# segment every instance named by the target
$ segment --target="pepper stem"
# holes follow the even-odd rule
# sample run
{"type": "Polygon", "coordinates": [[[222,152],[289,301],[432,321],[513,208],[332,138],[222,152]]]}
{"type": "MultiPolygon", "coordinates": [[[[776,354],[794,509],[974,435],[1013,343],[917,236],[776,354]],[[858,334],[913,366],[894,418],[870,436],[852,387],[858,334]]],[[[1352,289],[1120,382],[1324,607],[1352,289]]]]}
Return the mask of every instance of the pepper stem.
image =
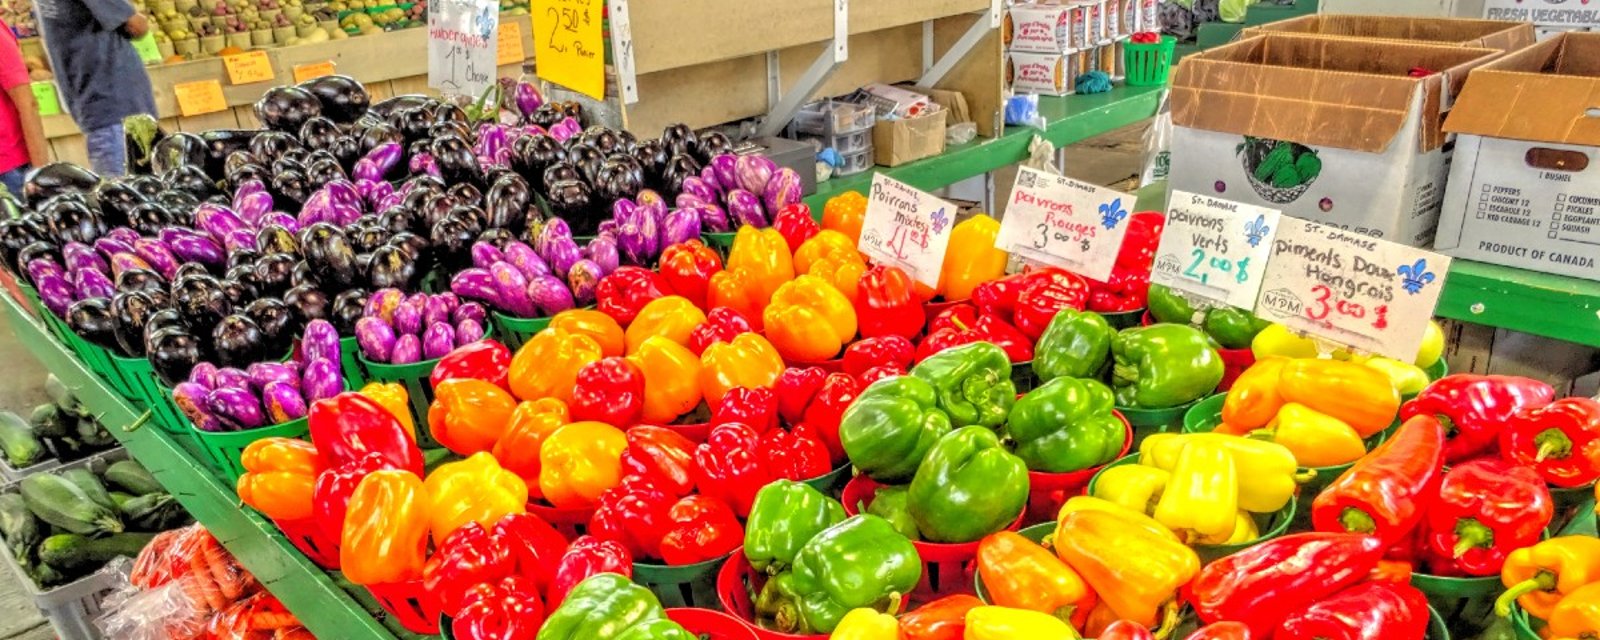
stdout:
{"type": "Polygon", "coordinates": [[[1179,613],[1176,601],[1168,601],[1163,607],[1163,617],[1160,625],[1152,634],[1154,640],[1165,640],[1175,632],[1179,621],[1179,613]]]}
{"type": "Polygon", "coordinates": [[[801,633],[801,620],[797,608],[793,602],[786,601],[778,605],[773,613],[774,625],[778,631],[785,633],[801,633]]]}
{"type": "Polygon", "coordinates": [[[1276,429],[1257,429],[1247,433],[1244,437],[1254,440],[1265,441],[1271,442],[1275,441],[1276,429]]]}
{"type": "Polygon", "coordinates": [[[1298,472],[1292,477],[1296,484],[1306,484],[1316,480],[1319,474],[1315,469],[1311,469],[1307,468],[1298,472]]]}
{"type": "Polygon", "coordinates": [[[1458,539],[1453,548],[1453,557],[1459,559],[1473,549],[1491,546],[1495,537],[1492,529],[1475,519],[1469,518],[1460,518],[1455,527],[1455,532],[1458,539]]]}
{"type": "Polygon", "coordinates": [[[1535,458],[1535,462],[1542,462],[1549,458],[1565,458],[1571,456],[1573,444],[1571,439],[1559,429],[1551,428],[1539,432],[1534,438],[1534,443],[1539,445],[1535,458]]]}
{"type": "Polygon", "coordinates": [[[1053,611],[1052,615],[1058,619],[1066,623],[1070,629],[1072,626],[1071,618],[1077,611],[1077,604],[1070,604],[1061,606],[1053,611]]]}
{"type": "Polygon", "coordinates": [[[892,592],[889,596],[886,612],[890,615],[897,615],[901,606],[903,598],[902,594],[898,592],[892,592]]]}
{"type": "Polygon", "coordinates": [[[1376,523],[1371,515],[1359,509],[1352,507],[1346,507],[1339,516],[1339,522],[1348,532],[1371,534],[1375,533],[1377,528],[1376,523]]]}
{"type": "Polygon", "coordinates": [[[1518,600],[1521,596],[1540,591],[1553,591],[1557,585],[1558,575],[1548,570],[1542,569],[1532,577],[1508,588],[1495,602],[1495,614],[1501,617],[1509,617],[1511,613],[1511,605],[1518,600]]]}

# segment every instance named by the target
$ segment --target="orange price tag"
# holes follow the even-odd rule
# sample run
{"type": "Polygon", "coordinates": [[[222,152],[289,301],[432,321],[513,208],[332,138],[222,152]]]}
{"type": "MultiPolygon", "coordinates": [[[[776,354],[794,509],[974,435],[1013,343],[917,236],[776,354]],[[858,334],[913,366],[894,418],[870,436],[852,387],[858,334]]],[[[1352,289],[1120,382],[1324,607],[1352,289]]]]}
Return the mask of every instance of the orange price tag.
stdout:
{"type": "Polygon", "coordinates": [[[296,83],[300,83],[310,79],[335,74],[334,64],[331,60],[319,62],[297,65],[292,68],[293,77],[296,83]]]}
{"type": "Polygon", "coordinates": [[[216,79],[179,83],[173,85],[173,91],[179,106],[180,114],[186,117],[223,111],[228,108],[222,89],[221,83],[216,79]]]}
{"type": "Polygon", "coordinates": [[[501,66],[521,63],[527,58],[523,43],[523,34],[519,23],[513,20],[502,19],[499,29],[496,64],[501,66]]]}
{"type": "Polygon", "coordinates": [[[231,84],[236,85],[270,81],[275,78],[270,59],[265,51],[257,50],[223,57],[223,61],[229,77],[231,84]]]}

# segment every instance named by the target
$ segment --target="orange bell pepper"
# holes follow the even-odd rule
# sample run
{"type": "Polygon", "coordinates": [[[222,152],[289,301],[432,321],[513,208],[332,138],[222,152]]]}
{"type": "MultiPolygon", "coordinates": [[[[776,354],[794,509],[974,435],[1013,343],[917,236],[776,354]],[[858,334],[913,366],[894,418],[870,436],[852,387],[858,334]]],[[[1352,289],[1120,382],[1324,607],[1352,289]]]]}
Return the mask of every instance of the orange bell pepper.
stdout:
{"type": "Polygon", "coordinates": [[[428,502],[428,515],[433,542],[437,548],[449,534],[469,522],[476,522],[491,531],[503,516],[515,513],[525,513],[529,495],[526,483],[518,475],[503,468],[491,453],[479,452],[459,461],[443,464],[431,472],[424,481],[428,502]]]}
{"type": "Polygon", "coordinates": [[[593,309],[570,309],[553,315],[548,327],[561,329],[573,334],[585,335],[591,338],[599,345],[602,356],[607,357],[625,355],[625,335],[623,329],[614,318],[607,314],[593,309]]]}
{"type": "Polygon", "coordinates": [[[867,202],[866,196],[857,191],[847,191],[829,199],[825,204],[822,225],[823,229],[836,231],[848,236],[853,244],[858,241],[862,229],[867,202]]]}
{"type": "Polygon", "coordinates": [[[1076,571],[1118,616],[1147,627],[1157,626],[1163,608],[1170,611],[1179,588],[1188,583],[1199,571],[1200,563],[1196,553],[1148,516],[1129,512],[1089,509],[1067,512],[1059,520],[1054,541],[1057,555],[1076,571]]]}
{"type": "Polygon", "coordinates": [[[566,403],[571,403],[577,374],[582,367],[604,357],[600,344],[591,336],[551,327],[538,332],[516,352],[510,364],[509,379],[511,390],[519,399],[530,401],[552,396],[566,403]]]}
{"type": "Polygon", "coordinates": [[[764,312],[764,324],[768,339],[783,357],[793,361],[818,362],[838,356],[844,345],[853,339],[857,332],[857,320],[854,308],[850,301],[826,281],[816,276],[804,275],[781,286],[774,294],[771,302],[764,312]]]}
{"type": "Polygon", "coordinates": [[[541,466],[539,456],[542,443],[552,432],[570,422],[567,404],[553,398],[544,398],[539,400],[520,402],[512,412],[502,436],[495,444],[492,453],[503,468],[516,474],[524,480],[531,497],[542,497],[538,485],[541,466]]]}
{"type": "Polygon", "coordinates": [[[986,537],[980,542],[977,553],[978,571],[992,604],[1047,613],[1081,626],[1093,607],[1095,596],[1076,572],[1049,550],[1015,532],[1003,531],[986,537]]]}
{"type": "Polygon", "coordinates": [[[854,305],[859,297],[859,284],[862,277],[870,268],[858,253],[835,252],[811,262],[808,270],[803,273],[823,279],[854,305]]]}
{"type": "Polygon", "coordinates": [[[340,566],[345,578],[356,584],[367,585],[400,583],[421,578],[429,540],[428,503],[423,481],[410,471],[380,470],[371,473],[361,480],[350,497],[344,523],[340,549],[340,566]]]}
{"type": "Polygon", "coordinates": [[[837,231],[825,230],[807,240],[794,250],[794,271],[800,274],[809,273],[817,261],[831,257],[844,258],[849,257],[862,259],[857,247],[857,241],[837,231]]]}
{"type": "Polygon", "coordinates": [[[392,414],[412,439],[416,441],[415,427],[411,408],[409,395],[404,385],[393,382],[374,381],[369,383],[359,390],[359,394],[370,398],[392,414]]]}
{"type": "Polygon", "coordinates": [[[1285,364],[1279,383],[1279,392],[1285,401],[1299,403],[1345,422],[1363,438],[1369,437],[1390,426],[1396,418],[1400,403],[1400,396],[1388,375],[1378,370],[1358,363],[1327,359],[1295,359],[1285,364]]]}
{"type": "Polygon", "coordinates": [[[708,303],[710,308],[725,307],[730,308],[749,321],[755,330],[761,330],[761,315],[766,303],[760,299],[752,278],[746,271],[733,271],[725,270],[716,273],[712,278],[708,291],[708,303]]]}
{"type": "Polygon", "coordinates": [[[726,269],[713,275],[708,296],[710,307],[730,306],[752,319],[759,318],[772,295],[783,283],[793,279],[796,273],[791,252],[781,234],[776,229],[762,229],[746,226],[739,229],[729,253],[726,269]],[[748,297],[748,303],[730,296],[735,281],[748,297]]]}
{"type": "Polygon", "coordinates": [[[428,419],[430,431],[435,440],[448,449],[463,456],[490,450],[500,438],[517,403],[516,399],[492,382],[470,378],[458,378],[441,382],[435,390],[435,399],[429,408],[428,419]]]}
{"type": "Polygon", "coordinates": [[[756,388],[771,388],[786,367],[776,348],[765,338],[756,333],[745,333],[737,336],[730,342],[718,342],[707,347],[701,357],[702,368],[698,380],[705,400],[712,408],[716,407],[728,390],[735,387],[756,388]]]}
{"type": "Polygon", "coordinates": [[[1285,402],[1279,390],[1280,379],[1289,359],[1281,357],[1267,357],[1256,362],[1242,373],[1227,392],[1221,414],[1223,421],[1237,429],[1248,431],[1263,428],[1274,419],[1285,402]]]}
{"type": "Polygon", "coordinates": [[[690,335],[697,326],[706,321],[706,314],[685,297],[670,294],[651,301],[644,306],[626,330],[626,353],[634,353],[647,338],[661,336],[681,345],[687,345],[690,335]]]}
{"type": "Polygon", "coordinates": [[[938,293],[947,300],[964,300],[969,298],[973,289],[979,284],[1003,277],[1009,255],[994,247],[999,228],[999,222],[987,215],[979,214],[956,225],[951,231],[948,250],[941,271],[938,293]]]}
{"type": "Polygon", "coordinates": [[[601,493],[621,483],[621,456],[627,445],[625,434],[613,426],[601,422],[587,421],[573,423],[560,427],[548,436],[541,445],[539,486],[545,500],[559,508],[589,507],[598,504],[601,493]]]}
{"type": "Polygon", "coordinates": [[[699,382],[702,366],[700,358],[686,347],[663,336],[651,336],[643,341],[627,358],[644,374],[645,386],[643,421],[649,423],[666,424],[693,410],[704,399],[699,382]]]}
{"type": "Polygon", "coordinates": [[[312,515],[313,491],[317,477],[323,465],[315,448],[309,441],[288,438],[271,437],[254,441],[241,453],[241,462],[246,471],[237,481],[236,490],[242,501],[271,519],[286,522],[309,519],[312,515]]]}

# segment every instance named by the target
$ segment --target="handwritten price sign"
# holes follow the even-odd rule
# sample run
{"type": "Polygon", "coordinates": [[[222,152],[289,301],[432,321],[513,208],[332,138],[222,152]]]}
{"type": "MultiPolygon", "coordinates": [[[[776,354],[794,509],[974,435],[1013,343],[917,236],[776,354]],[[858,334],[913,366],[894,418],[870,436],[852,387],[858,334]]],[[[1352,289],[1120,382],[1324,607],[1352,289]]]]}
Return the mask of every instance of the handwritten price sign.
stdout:
{"type": "Polygon", "coordinates": [[[1252,308],[1260,290],[1262,279],[1280,222],[1280,211],[1182,191],[1173,191],[1152,274],[1152,281],[1209,300],[1244,309],[1252,308]]]}
{"type": "Polygon", "coordinates": [[[1362,350],[1409,362],[1415,358],[1437,303],[1451,259],[1439,254],[1303,220],[1284,216],[1274,242],[1254,312],[1264,318],[1362,350]]]}
{"type": "Polygon", "coordinates": [[[601,22],[602,0],[534,0],[532,7],[534,58],[538,77],[600,100],[605,97],[605,76],[601,22]]]}
{"type": "Polygon", "coordinates": [[[1008,202],[996,240],[996,247],[1039,262],[1064,268],[1092,279],[1104,281],[1109,278],[1126,234],[1129,211],[1136,200],[1134,196],[1062,176],[1055,175],[1027,167],[1022,167],[1008,202]]]}
{"type": "Polygon", "coordinates": [[[872,183],[858,248],[876,263],[900,267],[915,280],[929,287],[937,287],[956,212],[954,205],[881,174],[876,174],[872,183]]]}
{"type": "Polygon", "coordinates": [[[499,25],[499,11],[497,0],[434,0],[429,3],[429,86],[449,95],[465,95],[476,97],[495,82],[499,25]]]}

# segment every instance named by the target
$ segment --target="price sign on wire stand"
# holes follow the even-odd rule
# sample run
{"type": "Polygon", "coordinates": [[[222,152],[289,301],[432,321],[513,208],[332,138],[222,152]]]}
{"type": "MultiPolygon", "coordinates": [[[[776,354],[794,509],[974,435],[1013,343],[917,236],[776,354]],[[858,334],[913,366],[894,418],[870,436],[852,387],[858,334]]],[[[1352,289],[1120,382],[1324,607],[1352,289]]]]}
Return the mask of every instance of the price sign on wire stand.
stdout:
{"type": "Polygon", "coordinates": [[[876,263],[899,267],[915,280],[931,288],[937,288],[957,208],[943,200],[879,173],[874,175],[863,222],[858,248],[876,263]]]}
{"type": "Polygon", "coordinates": [[[1254,310],[1262,318],[1365,351],[1408,362],[1415,358],[1435,309],[1452,259],[1447,256],[1283,215],[1254,310]]]}
{"type": "Polygon", "coordinates": [[[1173,191],[1152,272],[1152,281],[1200,298],[1243,309],[1252,308],[1256,302],[1281,215],[1278,210],[1239,203],[1182,191],[1173,191]]]}
{"type": "Polygon", "coordinates": [[[1137,199],[1132,195],[1024,166],[1020,171],[1007,204],[996,241],[996,247],[1039,263],[1060,267],[1095,280],[1106,281],[1110,276],[1126,234],[1131,207],[1137,199]]]}
{"type": "Polygon", "coordinates": [[[603,0],[533,0],[531,8],[536,72],[539,78],[561,85],[599,100],[605,98],[605,67],[603,53],[604,42],[601,27],[603,0]]]}
{"type": "Polygon", "coordinates": [[[428,85],[447,95],[461,95],[477,97],[495,82],[497,71],[499,12],[497,0],[429,0],[428,85]]]}

